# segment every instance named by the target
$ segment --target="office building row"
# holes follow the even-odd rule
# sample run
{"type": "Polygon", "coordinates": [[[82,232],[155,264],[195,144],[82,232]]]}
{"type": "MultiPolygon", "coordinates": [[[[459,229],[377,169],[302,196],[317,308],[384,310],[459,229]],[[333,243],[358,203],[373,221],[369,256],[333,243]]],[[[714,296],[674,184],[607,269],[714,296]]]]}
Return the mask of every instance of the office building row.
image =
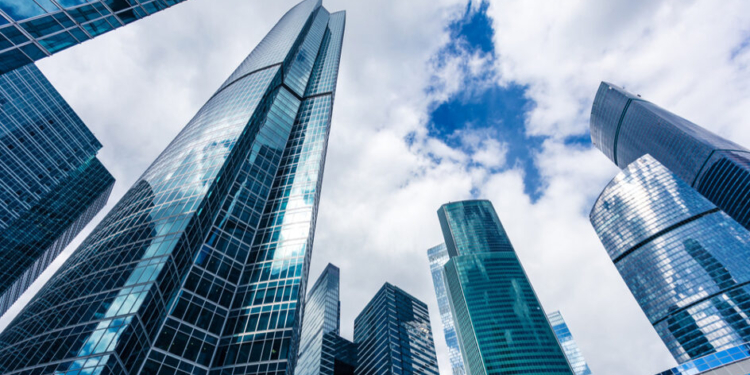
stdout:
{"type": "Polygon", "coordinates": [[[438,375],[438,368],[427,305],[390,283],[385,283],[354,321],[354,342],[348,341],[340,336],[339,268],[329,264],[310,291],[304,312],[300,352],[294,375],[334,374],[339,375],[364,375],[387,374],[415,375],[419,374],[438,375]]]}
{"type": "Polygon", "coordinates": [[[591,142],[622,170],[604,189],[591,210],[590,220],[605,249],[647,317],[680,366],[662,374],[748,374],[747,344],[750,339],[750,231],[750,154],[748,150],[615,85],[603,81],[596,95],[591,114],[591,142]]]}

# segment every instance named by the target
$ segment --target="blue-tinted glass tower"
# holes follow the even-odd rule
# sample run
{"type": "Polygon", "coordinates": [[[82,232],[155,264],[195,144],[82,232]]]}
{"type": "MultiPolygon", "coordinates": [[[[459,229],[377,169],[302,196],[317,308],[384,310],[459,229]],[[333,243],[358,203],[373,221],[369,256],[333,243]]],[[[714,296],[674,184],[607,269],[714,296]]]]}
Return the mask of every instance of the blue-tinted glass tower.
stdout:
{"type": "Polygon", "coordinates": [[[648,154],[637,159],[629,165],[609,183],[595,203],[590,215],[591,223],[613,262],[648,318],[676,360],[681,363],[750,341],[750,233],[742,226],[648,154]]]}
{"type": "Polygon", "coordinates": [[[102,146],[41,72],[33,64],[14,71],[0,76],[0,314],[4,313],[62,251],[106,203],[115,180],[95,156],[102,146]]]}
{"type": "Polygon", "coordinates": [[[547,316],[551,326],[572,368],[575,375],[591,375],[592,373],[586,361],[585,360],[579,347],[572,335],[559,310],[551,313],[547,316]]]}
{"type": "Polygon", "coordinates": [[[750,228],[750,150],[718,136],[695,124],[655,105],[612,84],[602,82],[596,95],[592,109],[590,122],[592,142],[611,160],[622,169],[643,155],[649,154],[713,203],[746,228],[750,228]]]}
{"type": "Polygon", "coordinates": [[[434,285],[445,338],[449,353],[449,359],[451,363],[452,371],[454,375],[464,375],[465,373],[463,360],[456,334],[454,319],[451,310],[444,279],[443,270],[445,264],[449,259],[447,248],[444,243],[429,249],[427,253],[434,285]]]}
{"type": "Polygon", "coordinates": [[[56,0],[0,0],[0,74],[31,63],[47,56],[154,13],[185,0],[56,0]]]}
{"type": "Polygon", "coordinates": [[[340,330],[339,274],[339,268],[329,263],[308,294],[305,305],[304,317],[300,339],[300,353],[294,375],[310,375],[322,373],[332,373],[332,367],[326,371],[322,368],[321,356],[324,334],[331,332],[338,335],[340,330]]]}
{"type": "Polygon", "coordinates": [[[354,328],[354,341],[357,345],[357,366],[355,371],[356,375],[413,375],[422,374],[435,375],[439,373],[427,305],[397,287],[386,283],[355,319],[354,328]]]}
{"type": "Polygon", "coordinates": [[[450,260],[444,265],[444,273],[449,299],[466,371],[469,375],[506,374],[573,374],[528,278],[491,203],[485,200],[471,200],[446,204],[437,211],[450,260]]]}
{"type": "Polygon", "coordinates": [[[330,14],[318,0],[305,0],[290,10],[200,110],[79,247],[0,336],[0,372],[4,373],[189,374],[285,374],[294,368],[311,251],[345,20],[344,12],[330,14]]]}

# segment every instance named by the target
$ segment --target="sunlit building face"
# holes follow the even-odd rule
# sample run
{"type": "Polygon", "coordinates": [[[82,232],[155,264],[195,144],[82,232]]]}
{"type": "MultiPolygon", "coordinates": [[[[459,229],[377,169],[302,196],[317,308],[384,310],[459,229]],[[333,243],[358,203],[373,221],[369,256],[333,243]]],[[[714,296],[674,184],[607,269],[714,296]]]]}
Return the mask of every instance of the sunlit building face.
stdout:
{"type": "Polygon", "coordinates": [[[650,155],[637,158],[609,183],[595,203],[590,215],[591,222],[610,257],[651,323],[677,361],[681,363],[745,343],[750,339],[750,234],[747,230],[650,155]]]}

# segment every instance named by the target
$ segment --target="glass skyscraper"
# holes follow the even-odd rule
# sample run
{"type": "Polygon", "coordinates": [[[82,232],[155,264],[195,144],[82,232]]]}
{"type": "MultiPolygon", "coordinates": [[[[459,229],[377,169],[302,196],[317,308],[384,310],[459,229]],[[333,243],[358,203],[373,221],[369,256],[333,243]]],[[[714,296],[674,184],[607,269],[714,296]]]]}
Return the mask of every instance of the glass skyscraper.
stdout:
{"type": "Polygon", "coordinates": [[[644,155],[630,164],[608,184],[595,203],[590,215],[591,223],[613,262],[648,318],[676,360],[681,363],[736,346],[750,341],[750,234],[747,230],[650,155],[644,155]]]}
{"type": "Polygon", "coordinates": [[[557,339],[561,346],[569,363],[571,366],[575,375],[591,375],[592,373],[578,345],[572,335],[564,319],[558,310],[547,315],[548,319],[557,339]]]}
{"type": "Polygon", "coordinates": [[[689,121],[659,107],[610,83],[602,82],[595,97],[592,109],[590,123],[592,142],[611,160],[622,169],[643,155],[649,154],[746,228],[750,228],[750,150],[720,137],[689,121]]]}
{"type": "Polygon", "coordinates": [[[451,365],[453,375],[465,375],[464,365],[456,333],[453,316],[451,312],[450,306],[443,274],[443,268],[449,259],[447,248],[444,243],[437,246],[430,248],[427,253],[434,285],[445,338],[449,353],[449,358],[451,365]]]}
{"type": "Polygon", "coordinates": [[[0,0],[0,74],[4,73],[31,63],[47,56],[164,9],[185,0],[10,0],[0,0]]]}
{"type": "Polygon", "coordinates": [[[419,374],[438,375],[439,373],[427,305],[390,283],[386,283],[355,319],[354,328],[354,341],[357,345],[357,366],[355,371],[356,375],[415,375],[419,374]]]}
{"type": "Polygon", "coordinates": [[[230,76],[79,247],[0,336],[0,373],[182,374],[284,374],[294,369],[311,252],[346,14],[328,12],[318,0],[305,0],[290,10],[230,76]]]}
{"type": "Polygon", "coordinates": [[[300,352],[295,371],[297,375],[319,374],[328,375],[353,375],[357,360],[357,345],[339,336],[340,328],[340,305],[339,296],[340,274],[339,268],[329,263],[310,291],[305,304],[303,326],[300,338],[300,352]]]}
{"type": "MultiPolygon", "coordinates": [[[[338,267],[329,263],[322,274],[313,286],[309,293],[305,304],[304,315],[300,340],[300,353],[294,375],[313,375],[327,372],[322,369],[321,357],[324,334],[331,332],[338,335],[340,331],[340,313],[339,290],[340,276],[338,267]]],[[[332,365],[328,374],[333,372],[332,365]]]]}
{"type": "Polygon", "coordinates": [[[437,212],[450,259],[443,268],[449,299],[466,371],[469,375],[506,374],[573,374],[528,278],[491,203],[486,200],[472,200],[444,204],[437,212]]]}
{"type": "Polygon", "coordinates": [[[0,314],[4,313],[64,249],[106,203],[115,180],[96,157],[101,144],[40,71],[33,64],[0,76],[0,314]]]}

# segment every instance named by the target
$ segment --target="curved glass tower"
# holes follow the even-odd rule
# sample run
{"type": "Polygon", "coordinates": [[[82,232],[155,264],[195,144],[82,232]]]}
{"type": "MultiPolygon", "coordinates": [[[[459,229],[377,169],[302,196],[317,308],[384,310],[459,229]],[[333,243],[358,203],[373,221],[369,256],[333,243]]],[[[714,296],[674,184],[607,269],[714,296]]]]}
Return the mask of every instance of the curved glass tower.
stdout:
{"type": "Polygon", "coordinates": [[[596,95],[591,112],[590,125],[592,142],[611,160],[622,169],[643,155],[649,154],[742,225],[750,230],[750,150],[718,136],[691,122],[659,107],[610,83],[602,82],[596,95]]]}
{"type": "Polygon", "coordinates": [[[66,262],[0,336],[0,372],[7,374],[25,373],[90,374],[206,374],[212,372],[240,374],[285,373],[294,367],[325,157],[345,19],[344,12],[330,14],[318,0],[305,0],[290,10],[184,128],[66,262]]]}
{"type": "Polygon", "coordinates": [[[609,255],[639,304],[676,360],[681,363],[750,341],[750,233],[744,228],[648,154],[631,163],[609,183],[595,203],[590,215],[590,220],[609,255]]]}
{"type": "Polygon", "coordinates": [[[444,266],[444,274],[448,295],[466,371],[469,375],[504,374],[573,374],[571,369],[529,280],[491,203],[486,200],[472,200],[445,204],[437,211],[450,260],[444,266]]]}

